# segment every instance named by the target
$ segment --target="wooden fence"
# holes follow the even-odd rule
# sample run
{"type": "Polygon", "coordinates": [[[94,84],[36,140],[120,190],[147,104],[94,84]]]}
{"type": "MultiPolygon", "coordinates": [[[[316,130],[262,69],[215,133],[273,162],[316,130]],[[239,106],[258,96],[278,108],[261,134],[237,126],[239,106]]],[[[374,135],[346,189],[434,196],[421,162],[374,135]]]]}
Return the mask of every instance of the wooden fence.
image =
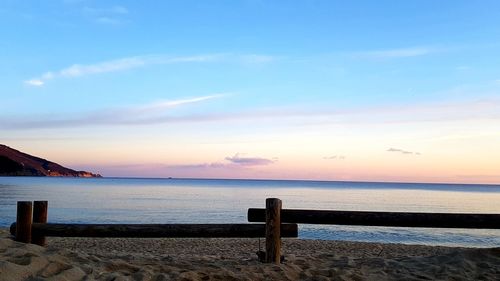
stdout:
{"type": "Polygon", "coordinates": [[[74,237],[186,237],[211,238],[234,237],[243,238],[266,237],[265,263],[280,263],[281,257],[281,237],[298,237],[297,223],[306,224],[360,225],[369,226],[416,227],[455,228],[500,229],[500,214],[415,213],[397,212],[377,212],[283,209],[281,200],[276,198],[267,198],[266,209],[248,208],[248,222],[265,222],[265,224],[61,224],[47,223],[48,201],[35,201],[33,206],[32,202],[22,201],[17,203],[17,221],[11,225],[10,231],[15,237],[16,241],[45,245],[45,236],[74,237]]]}
{"type": "MultiPolygon", "coordinates": [[[[248,209],[248,222],[266,222],[266,230],[270,229],[275,232],[279,229],[279,223],[321,224],[338,225],[353,225],[399,227],[420,227],[443,228],[464,228],[487,229],[500,229],[500,214],[475,214],[453,213],[424,213],[390,212],[337,211],[335,210],[311,210],[289,209],[281,209],[281,200],[274,198],[268,198],[266,201],[266,209],[252,208],[248,209]],[[275,205],[275,208],[268,208],[275,205]]],[[[273,254],[271,259],[267,262],[279,262],[280,239],[267,239],[269,236],[266,234],[266,251],[273,254]]],[[[279,238],[279,234],[274,236],[279,238]]]]}
{"type": "MultiPolygon", "coordinates": [[[[268,237],[268,225],[264,224],[147,224],[71,224],[47,223],[48,205],[48,201],[35,201],[34,204],[30,201],[21,201],[17,203],[17,213],[16,222],[11,224],[10,229],[11,234],[14,235],[16,241],[41,245],[46,245],[46,237],[115,237],[170,238],[178,237],[189,238],[245,238],[268,237]]],[[[278,235],[278,237],[272,236],[272,239],[280,240],[283,237],[298,237],[298,228],[297,224],[278,224],[278,230],[273,233],[278,235]]]]}

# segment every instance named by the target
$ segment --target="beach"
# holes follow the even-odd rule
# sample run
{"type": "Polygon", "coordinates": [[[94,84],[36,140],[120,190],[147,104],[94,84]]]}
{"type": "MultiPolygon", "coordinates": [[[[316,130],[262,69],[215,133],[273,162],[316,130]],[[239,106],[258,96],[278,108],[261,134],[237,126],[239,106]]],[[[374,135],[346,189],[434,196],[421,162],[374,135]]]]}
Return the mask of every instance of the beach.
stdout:
{"type": "MultiPolygon", "coordinates": [[[[468,248],[334,241],[293,239],[283,239],[282,251],[286,261],[280,265],[259,263],[256,253],[259,249],[259,239],[195,239],[161,238],[148,239],[132,238],[47,238],[47,247],[14,242],[6,229],[0,229],[0,281],[33,280],[192,280],[498,280],[500,273],[500,248],[468,248]]],[[[265,241],[261,238],[260,243],[263,249],[265,241]]]]}

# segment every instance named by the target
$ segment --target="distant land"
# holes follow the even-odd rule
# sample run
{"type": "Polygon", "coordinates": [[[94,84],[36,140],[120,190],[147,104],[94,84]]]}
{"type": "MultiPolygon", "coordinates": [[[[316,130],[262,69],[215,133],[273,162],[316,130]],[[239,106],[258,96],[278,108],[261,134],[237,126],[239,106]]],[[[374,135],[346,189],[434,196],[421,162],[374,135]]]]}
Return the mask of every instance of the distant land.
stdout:
{"type": "Polygon", "coordinates": [[[0,176],[38,176],[61,177],[101,177],[101,175],[85,171],[76,171],[62,166],[56,163],[15,150],[5,145],[0,144],[0,176]]]}

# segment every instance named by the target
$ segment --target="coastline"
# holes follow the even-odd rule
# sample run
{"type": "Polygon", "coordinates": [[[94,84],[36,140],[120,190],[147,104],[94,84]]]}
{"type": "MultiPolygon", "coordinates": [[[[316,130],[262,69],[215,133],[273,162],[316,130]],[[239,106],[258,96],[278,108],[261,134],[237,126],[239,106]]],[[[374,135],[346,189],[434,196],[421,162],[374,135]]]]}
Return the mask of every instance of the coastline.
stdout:
{"type": "MultiPolygon", "coordinates": [[[[8,230],[3,227],[0,231],[0,281],[24,280],[35,277],[57,280],[245,280],[405,280],[420,279],[447,280],[471,280],[475,279],[494,280],[500,273],[500,248],[469,248],[335,241],[290,239],[283,239],[283,253],[286,261],[281,265],[263,264],[258,261],[255,253],[259,250],[259,239],[196,239],[162,238],[147,239],[137,238],[48,238],[47,248],[14,242],[9,237],[8,230]]],[[[261,247],[264,248],[264,239],[261,239],[261,247]]]]}

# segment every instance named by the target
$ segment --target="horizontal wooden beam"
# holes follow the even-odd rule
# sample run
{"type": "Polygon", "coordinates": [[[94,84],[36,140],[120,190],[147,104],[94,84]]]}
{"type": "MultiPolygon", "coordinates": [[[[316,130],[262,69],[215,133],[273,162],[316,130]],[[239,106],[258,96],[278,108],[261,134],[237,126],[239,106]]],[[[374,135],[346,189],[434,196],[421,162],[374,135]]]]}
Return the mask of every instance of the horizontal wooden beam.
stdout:
{"type": "MultiPolygon", "coordinates": [[[[448,213],[416,213],[394,212],[377,212],[355,211],[315,210],[285,209],[281,209],[281,223],[317,224],[348,225],[379,226],[408,227],[452,228],[500,229],[500,214],[470,214],[448,213]]],[[[265,209],[255,208],[248,209],[248,222],[265,222],[265,209]]]]}
{"type": "MultiPolygon", "coordinates": [[[[113,238],[122,237],[155,238],[223,238],[248,238],[265,237],[265,224],[67,224],[45,223],[33,223],[32,228],[33,235],[57,237],[109,237],[113,238]]],[[[297,224],[281,224],[281,237],[298,237],[298,229],[297,224]]],[[[15,222],[10,229],[12,234],[15,235],[15,222]]]]}

